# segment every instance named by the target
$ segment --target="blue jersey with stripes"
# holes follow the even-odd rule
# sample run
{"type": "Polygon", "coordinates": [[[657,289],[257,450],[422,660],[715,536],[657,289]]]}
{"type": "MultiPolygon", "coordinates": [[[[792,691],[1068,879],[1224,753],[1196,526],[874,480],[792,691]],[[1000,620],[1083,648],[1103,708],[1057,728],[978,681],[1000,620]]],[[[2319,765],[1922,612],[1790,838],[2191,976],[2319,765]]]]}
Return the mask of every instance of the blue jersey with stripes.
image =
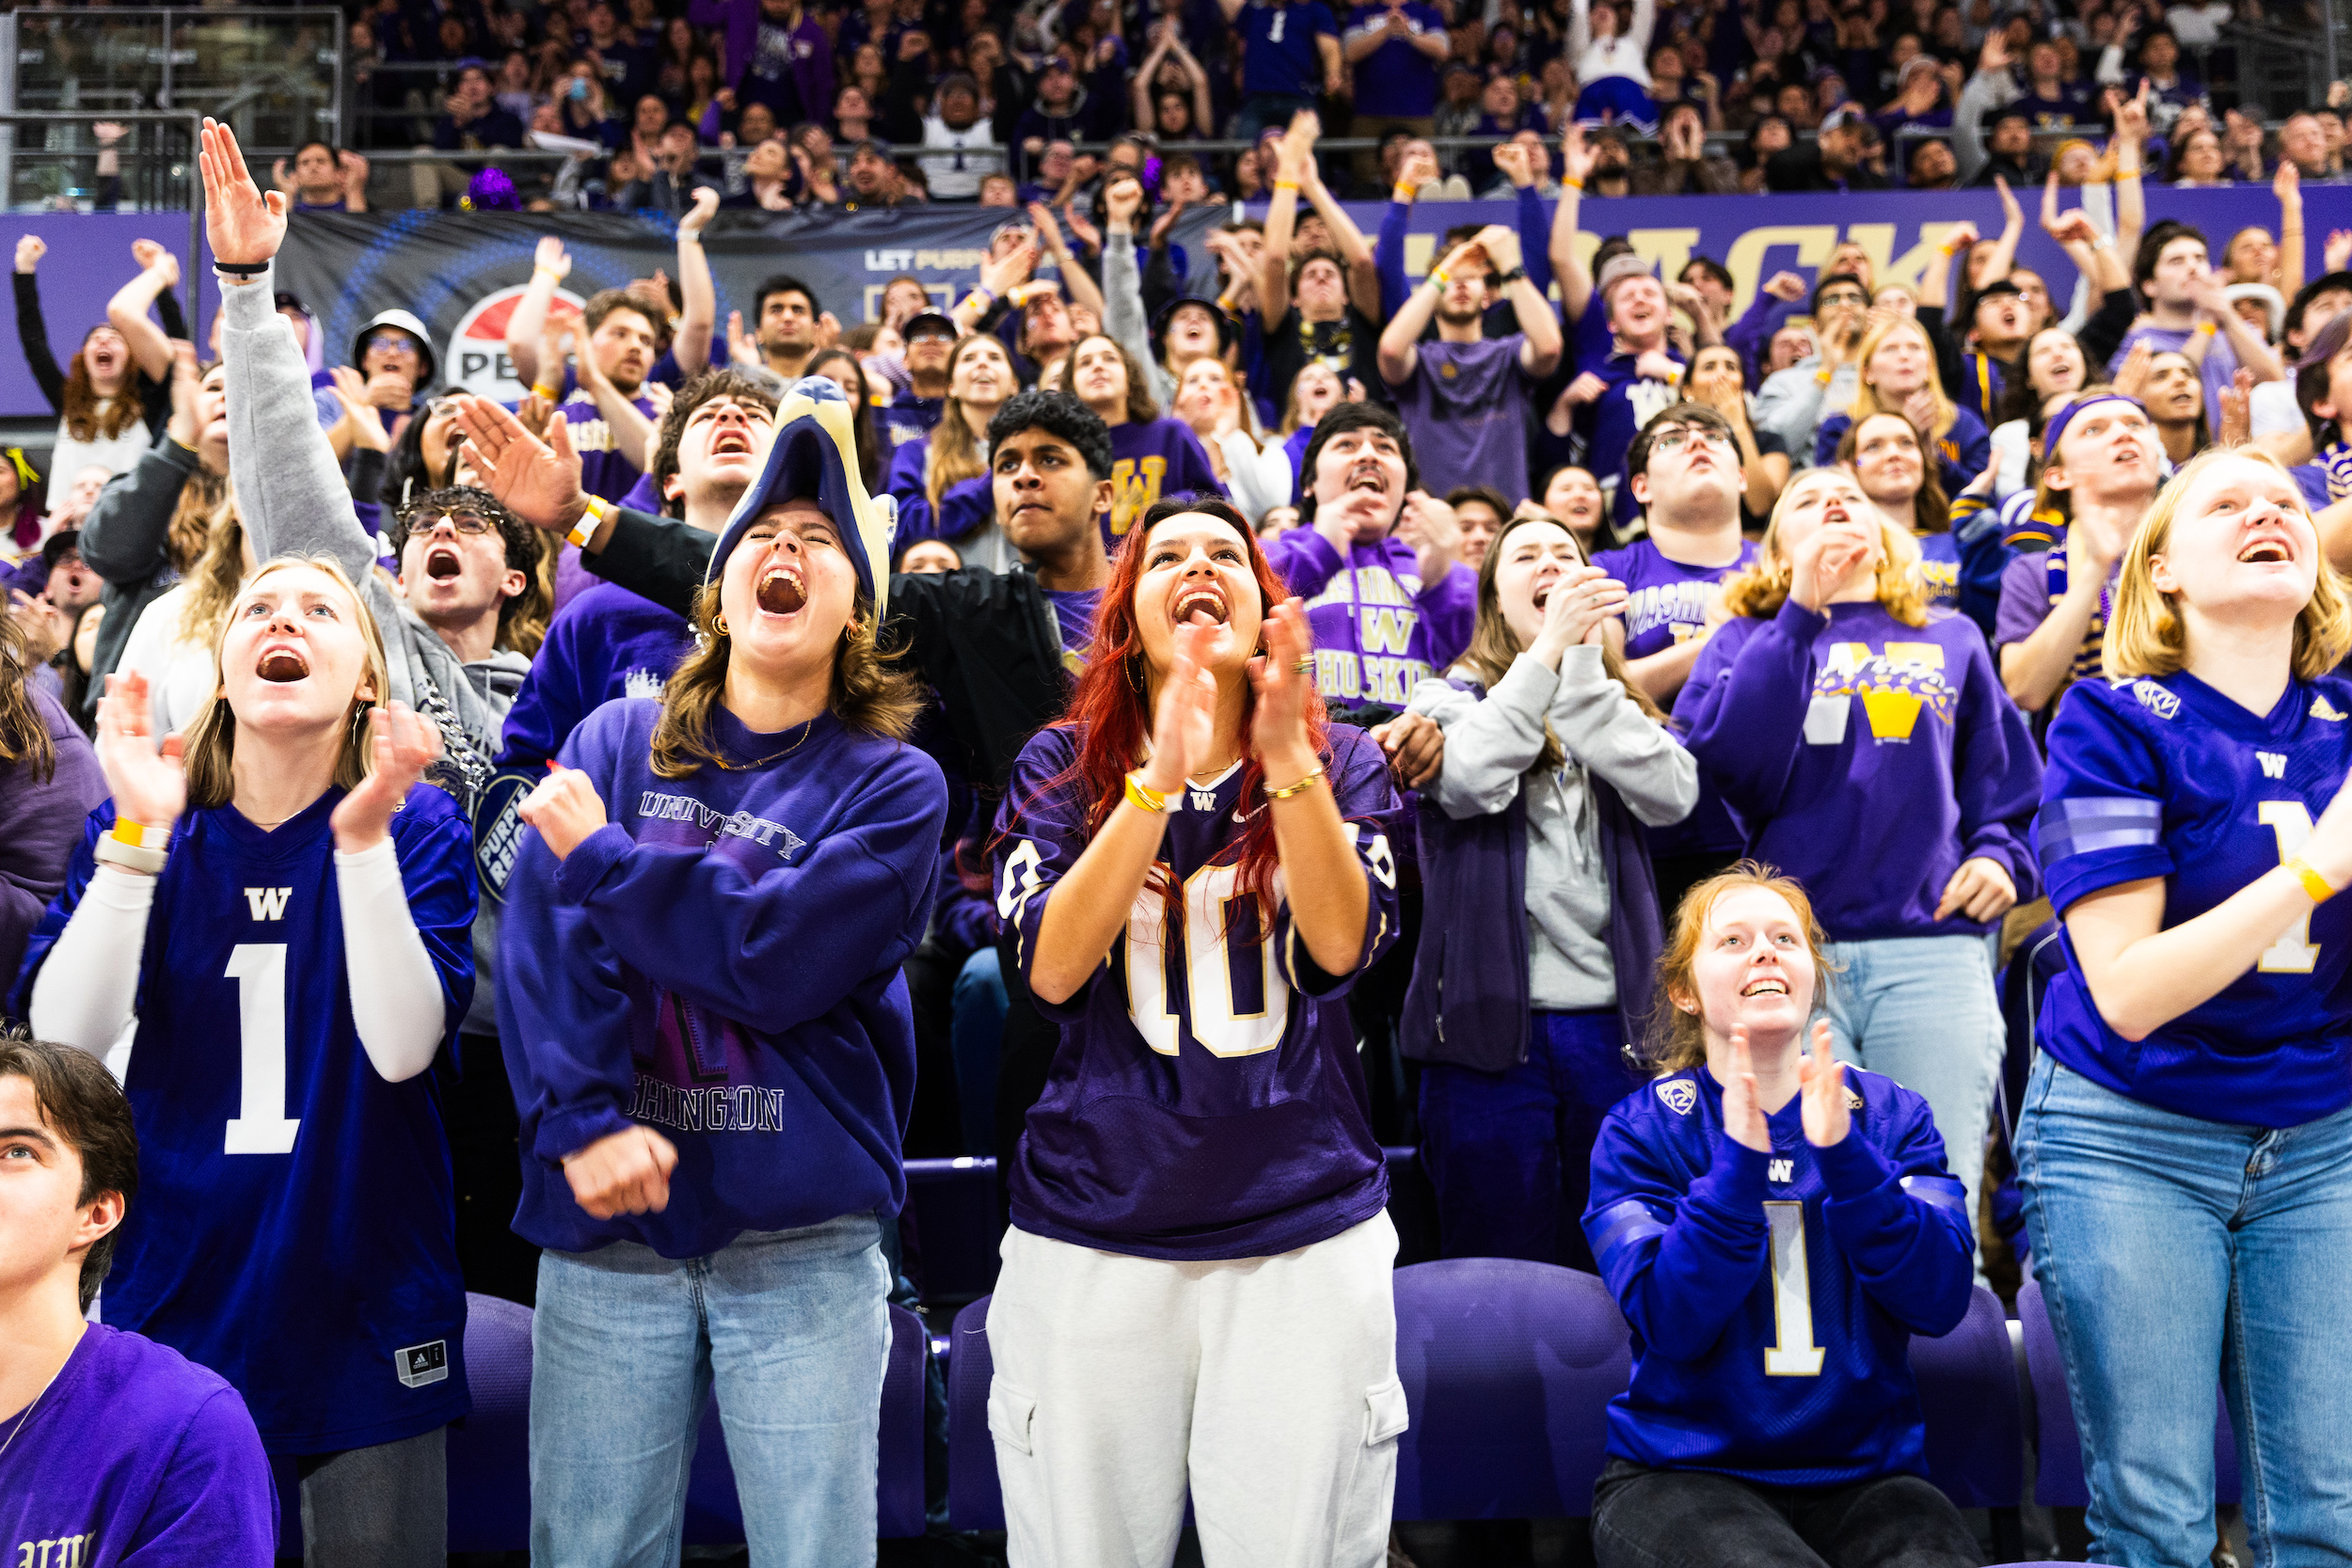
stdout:
{"type": "MultiPolygon", "coordinates": [[[[2186,673],[2074,685],[2049,732],[2043,800],[2033,835],[2047,887],[2060,916],[2084,896],[2124,882],[2163,879],[2165,929],[2194,920],[2297,853],[2352,767],[2352,683],[2337,676],[2293,681],[2268,715],[2257,715],[2186,673]]],[[[2069,937],[2066,971],[2053,983],[2039,1022],[2040,1044],[2064,1065],[2118,1093],[2181,1115],[2267,1128],[2292,1127],[2335,1113],[2352,1100],[2352,898],[2324,903],[2280,936],[2252,967],[2210,999],[2134,1043],[2108,1028],[2096,1007],[2069,937]]]]}
{"type": "Polygon", "coordinates": [[[1770,1152],[1751,1149],[1724,1133],[1722,1088],[1704,1067],[1655,1080],[1611,1110],[1595,1147],[1585,1229],[1602,1274],[1632,1329],[1633,1375],[1608,1408],[1609,1452],[1651,1467],[1706,1471],[1782,1486],[1834,1486],[1925,1469],[1923,1419],[1908,1359],[1909,1336],[1947,1334],[1965,1315],[1972,1287],[1974,1247],[1962,1184],[1951,1177],[1927,1101],[1888,1077],[1848,1067],[1845,1086],[1851,1130],[1837,1145],[1817,1148],[1804,1135],[1801,1095],[1769,1117],[1770,1152]]]}

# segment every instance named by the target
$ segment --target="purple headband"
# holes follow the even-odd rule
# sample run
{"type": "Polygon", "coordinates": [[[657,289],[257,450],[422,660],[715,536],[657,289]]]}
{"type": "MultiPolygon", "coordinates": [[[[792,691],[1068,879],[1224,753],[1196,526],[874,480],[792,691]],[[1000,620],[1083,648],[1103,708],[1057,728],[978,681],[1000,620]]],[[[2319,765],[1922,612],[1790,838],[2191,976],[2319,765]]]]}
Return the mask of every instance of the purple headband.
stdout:
{"type": "Polygon", "coordinates": [[[2109,401],[2125,403],[2146,414],[2145,406],[2137,399],[2119,392],[2108,391],[2079,398],[2064,406],[2045,426],[2042,449],[2045,463],[2056,461],[2058,445],[2064,432],[2074,419],[2086,409],[2109,401]]]}

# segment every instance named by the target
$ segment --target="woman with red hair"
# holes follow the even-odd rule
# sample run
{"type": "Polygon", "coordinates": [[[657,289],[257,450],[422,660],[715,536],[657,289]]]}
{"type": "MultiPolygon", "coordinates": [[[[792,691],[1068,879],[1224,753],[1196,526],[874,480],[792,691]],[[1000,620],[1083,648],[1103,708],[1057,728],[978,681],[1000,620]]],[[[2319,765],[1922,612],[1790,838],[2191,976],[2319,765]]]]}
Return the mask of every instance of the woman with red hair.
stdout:
{"type": "Polygon", "coordinates": [[[1343,993],[1392,940],[1398,920],[1391,824],[1398,806],[1379,747],[1357,729],[1325,722],[1305,612],[1267,564],[1243,517],[1221,500],[1159,502],[1118,553],[1068,719],[1032,739],[1016,766],[995,855],[1002,913],[1040,1010],[1064,1026],[1045,1093],[1030,1113],[1009,1176],[1012,1216],[988,1325],[995,1372],[989,1406],[1015,1564],[1165,1565],[1174,1553],[1188,1490],[1203,1538],[1232,1545],[1242,1560],[1374,1567],[1383,1560],[1405,1400],[1395,1371],[1391,1273],[1397,1244],[1343,993]]]}

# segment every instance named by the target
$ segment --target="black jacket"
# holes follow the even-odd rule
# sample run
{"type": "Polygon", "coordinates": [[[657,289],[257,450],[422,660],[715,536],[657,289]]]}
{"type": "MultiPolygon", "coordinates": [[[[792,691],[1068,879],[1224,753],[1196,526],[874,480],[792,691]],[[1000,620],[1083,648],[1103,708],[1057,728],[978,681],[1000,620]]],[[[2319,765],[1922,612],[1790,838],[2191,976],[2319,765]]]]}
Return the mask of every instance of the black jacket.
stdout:
{"type": "MultiPolygon", "coordinates": [[[[1052,604],[1027,568],[999,574],[974,566],[938,575],[895,574],[890,580],[888,622],[882,642],[939,693],[972,784],[1000,793],[1026,740],[1066,708],[1071,688],[1052,604]]],[[[677,521],[621,509],[603,551],[580,557],[588,570],[685,617],[703,583],[712,546],[711,535],[677,521]]]]}

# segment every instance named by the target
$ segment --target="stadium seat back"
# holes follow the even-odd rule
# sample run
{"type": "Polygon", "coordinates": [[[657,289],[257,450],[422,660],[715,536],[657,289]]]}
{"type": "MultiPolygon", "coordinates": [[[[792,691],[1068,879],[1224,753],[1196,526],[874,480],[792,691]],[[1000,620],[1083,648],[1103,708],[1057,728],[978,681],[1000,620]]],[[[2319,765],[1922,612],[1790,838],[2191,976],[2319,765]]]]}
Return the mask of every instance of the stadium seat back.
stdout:
{"type": "Polygon", "coordinates": [[[1923,1412],[1930,1479],[1959,1507],[2014,1508],[2022,1499],[2024,1458],[2021,1406],[2013,1354],[2000,1301],[1987,1288],[1975,1286],[1968,1313],[1951,1333],[1937,1338],[1914,1336],[1909,1356],[1923,1412]]]}
{"type": "Polygon", "coordinates": [[[1630,1369],[1629,1333],[1618,1308],[1599,1278],[1549,1264],[1514,1259],[1459,1259],[1420,1264],[1396,1270],[1397,1358],[1412,1421],[1401,1442],[1394,1515],[1400,1519],[1576,1517],[1589,1514],[1594,1485],[1604,1462],[1607,1402],[1628,1386],[1630,1369]]]}
{"type": "Polygon", "coordinates": [[[982,1296],[961,1310],[954,1321],[948,1362],[950,1454],[949,1523],[958,1530],[1001,1530],[1006,1528],[996,1462],[986,1414],[993,1367],[985,1326],[991,1297],[982,1296]]]}
{"type": "MultiPolygon", "coordinates": [[[[463,1358],[473,1407],[467,1419],[447,1429],[449,1549],[452,1553],[526,1550],[529,1543],[529,1413],[532,1369],[532,1309],[512,1301],[469,1292],[463,1358]]],[[[301,1541],[298,1501],[291,1519],[293,1533],[281,1541],[281,1554],[299,1555],[301,1541]]]]}

